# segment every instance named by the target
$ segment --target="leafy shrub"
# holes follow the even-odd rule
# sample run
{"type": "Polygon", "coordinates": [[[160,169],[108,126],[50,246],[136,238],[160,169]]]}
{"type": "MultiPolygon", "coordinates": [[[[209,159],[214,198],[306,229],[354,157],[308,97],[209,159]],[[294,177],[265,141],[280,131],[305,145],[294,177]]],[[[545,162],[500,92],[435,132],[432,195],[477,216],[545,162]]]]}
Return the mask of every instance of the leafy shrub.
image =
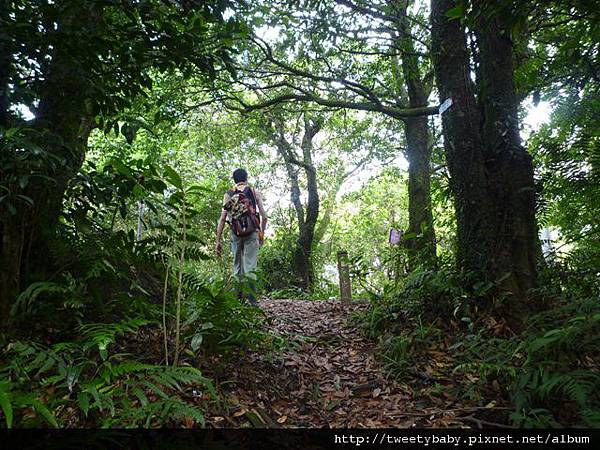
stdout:
{"type": "Polygon", "coordinates": [[[286,287],[288,288],[277,289],[269,292],[269,297],[277,299],[287,299],[308,300],[312,297],[310,294],[297,287],[286,287]]]}
{"type": "Polygon", "coordinates": [[[124,427],[174,425],[182,422],[203,425],[203,403],[215,397],[211,382],[188,362],[202,354],[227,354],[240,349],[256,347],[270,337],[261,331],[262,319],[260,310],[240,305],[235,287],[223,282],[211,282],[198,268],[207,258],[202,237],[196,234],[197,206],[202,207],[204,187],[195,186],[184,187],[181,177],[172,169],[165,170],[167,182],[176,185],[165,199],[165,183],[160,180],[155,169],[142,162],[128,164],[114,160],[101,171],[84,171],[70,188],[70,197],[50,255],[57,272],[47,279],[34,282],[20,294],[12,309],[13,333],[0,336],[6,350],[0,361],[0,406],[6,426],[62,426],[124,427]],[[138,240],[132,230],[136,219],[130,217],[140,197],[155,215],[149,215],[145,239],[138,240]],[[183,356],[174,367],[161,366],[166,356],[160,343],[164,335],[166,348],[183,356]],[[147,339],[142,346],[139,335],[147,339]]]}
{"type": "Polygon", "coordinates": [[[459,281],[460,277],[449,269],[414,271],[398,282],[389,282],[385,284],[381,292],[368,292],[371,307],[364,317],[368,332],[371,337],[376,337],[384,333],[393,333],[402,329],[405,325],[405,321],[411,319],[417,322],[431,322],[441,318],[460,317],[469,313],[465,309],[469,297],[459,281]]]}
{"type": "Polygon", "coordinates": [[[388,335],[380,341],[380,346],[383,351],[383,358],[386,369],[396,376],[402,376],[407,374],[415,365],[416,360],[421,358],[426,350],[437,345],[441,332],[439,328],[432,326],[427,326],[420,324],[413,329],[405,333],[398,335],[388,335]]]}
{"type": "Polygon", "coordinates": [[[289,243],[295,241],[295,234],[285,235],[280,236],[276,235],[266,240],[265,244],[261,250],[260,261],[259,266],[265,280],[265,289],[268,291],[275,291],[289,288],[297,284],[297,280],[298,276],[294,268],[293,261],[293,246],[289,243]]]}

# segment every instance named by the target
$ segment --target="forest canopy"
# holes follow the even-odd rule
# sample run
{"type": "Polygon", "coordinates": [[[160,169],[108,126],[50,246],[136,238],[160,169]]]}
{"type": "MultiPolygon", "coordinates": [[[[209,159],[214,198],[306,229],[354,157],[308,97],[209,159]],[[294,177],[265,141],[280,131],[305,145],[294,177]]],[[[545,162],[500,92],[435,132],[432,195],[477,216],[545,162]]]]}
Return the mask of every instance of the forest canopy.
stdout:
{"type": "Polygon", "coordinates": [[[471,0],[204,0],[0,0],[0,418],[2,427],[415,427],[598,427],[600,423],[600,7],[597,1],[471,0]],[[232,172],[243,167],[265,206],[257,269],[247,277],[234,273],[235,234],[226,229],[223,251],[214,245],[225,194],[235,189],[232,172]],[[258,308],[247,303],[256,294],[258,308]]]}

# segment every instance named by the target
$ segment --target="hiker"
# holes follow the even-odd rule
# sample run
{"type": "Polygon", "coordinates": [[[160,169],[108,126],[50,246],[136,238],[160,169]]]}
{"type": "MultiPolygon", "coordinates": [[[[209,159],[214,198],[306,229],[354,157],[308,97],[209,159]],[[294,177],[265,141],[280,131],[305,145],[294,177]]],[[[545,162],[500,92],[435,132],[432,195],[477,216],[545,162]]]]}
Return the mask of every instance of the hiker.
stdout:
{"type": "MultiPolygon", "coordinates": [[[[216,231],[216,241],[215,250],[218,257],[222,255],[222,246],[221,237],[226,222],[230,224],[231,234],[231,247],[234,259],[234,274],[239,281],[244,278],[257,279],[253,272],[256,268],[259,248],[264,243],[264,233],[267,223],[267,217],[260,192],[248,185],[247,180],[248,175],[245,169],[239,168],[233,172],[234,187],[225,194],[223,202],[223,208],[216,231]]],[[[250,280],[249,302],[254,306],[258,306],[255,294],[255,284],[250,280]]],[[[240,292],[239,298],[243,297],[240,292]]]]}

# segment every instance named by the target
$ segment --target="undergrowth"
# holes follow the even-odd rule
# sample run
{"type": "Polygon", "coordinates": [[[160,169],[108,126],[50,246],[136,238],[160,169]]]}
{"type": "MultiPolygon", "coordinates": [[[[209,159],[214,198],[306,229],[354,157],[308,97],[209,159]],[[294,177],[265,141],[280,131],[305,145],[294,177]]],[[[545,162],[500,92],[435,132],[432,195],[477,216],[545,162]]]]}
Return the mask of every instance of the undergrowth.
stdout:
{"type": "Polygon", "coordinates": [[[134,354],[118,351],[117,339],[127,339],[139,331],[140,327],[148,324],[143,320],[133,319],[118,323],[100,324],[87,324],[78,328],[78,340],[58,343],[47,346],[36,343],[16,341],[9,344],[0,371],[3,380],[0,384],[0,402],[7,427],[74,426],[109,427],[132,427],[174,424],[186,418],[199,425],[204,425],[203,402],[215,399],[215,392],[211,382],[202,375],[199,370],[191,366],[171,367],[144,362],[134,354]]]}
{"type": "Polygon", "coordinates": [[[249,349],[276,344],[277,338],[263,331],[263,314],[257,309],[238,302],[235,286],[219,277],[207,277],[201,266],[212,264],[204,251],[203,230],[194,221],[205,201],[200,194],[206,191],[198,186],[185,187],[181,178],[173,169],[165,171],[164,179],[172,186],[170,197],[165,197],[166,185],[156,167],[146,161],[127,162],[113,161],[101,170],[92,165],[78,176],[70,188],[62,220],[48,254],[54,271],[26,286],[12,304],[10,328],[0,338],[0,423],[7,427],[118,427],[204,426],[206,408],[219,399],[212,382],[199,369],[209,355],[224,359],[249,349]],[[146,218],[151,225],[142,240],[134,234],[137,206],[140,196],[154,215],[146,218]],[[175,195],[185,190],[186,197],[175,195]]]}
{"type": "MultiPolygon", "coordinates": [[[[483,308],[473,307],[482,304],[484,293],[476,289],[490,289],[483,283],[468,291],[458,274],[449,269],[411,274],[402,283],[391,285],[378,294],[371,293],[371,308],[361,315],[360,319],[368,335],[379,342],[382,362],[391,374],[401,379],[410,377],[419,381],[425,389],[433,390],[438,382],[446,383],[454,397],[475,406],[502,404],[511,408],[511,415],[501,414],[498,420],[523,427],[600,426],[600,306],[597,285],[593,284],[584,289],[581,285],[576,289],[560,286],[556,280],[558,267],[549,267],[544,274],[545,286],[532,295],[546,299],[546,309],[527,317],[525,328],[516,333],[509,323],[483,308]]],[[[560,266],[560,280],[578,283],[566,267],[560,266]]]]}

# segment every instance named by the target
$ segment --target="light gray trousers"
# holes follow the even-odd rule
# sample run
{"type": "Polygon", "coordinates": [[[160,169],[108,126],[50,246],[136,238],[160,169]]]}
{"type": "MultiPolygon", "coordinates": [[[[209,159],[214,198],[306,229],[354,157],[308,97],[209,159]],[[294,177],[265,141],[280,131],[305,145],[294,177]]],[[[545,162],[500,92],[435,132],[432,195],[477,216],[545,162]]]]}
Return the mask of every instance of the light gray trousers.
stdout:
{"type": "MultiPolygon", "coordinates": [[[[236,236],[231,230],[231,248],[234,258],[234,263],[233,272],[238,280],[248,279],[252,280],[256,280],[255,270],[257,265],[259,246],[258,232],[256,231],[247,236],[241,237],[236,236]]],[[[250,304],[257,305],[255,295],[249,293],[250,304]]],[[[255,287],[254,283],[250,281],[251,290],[254,291],[255,287]]]]}

